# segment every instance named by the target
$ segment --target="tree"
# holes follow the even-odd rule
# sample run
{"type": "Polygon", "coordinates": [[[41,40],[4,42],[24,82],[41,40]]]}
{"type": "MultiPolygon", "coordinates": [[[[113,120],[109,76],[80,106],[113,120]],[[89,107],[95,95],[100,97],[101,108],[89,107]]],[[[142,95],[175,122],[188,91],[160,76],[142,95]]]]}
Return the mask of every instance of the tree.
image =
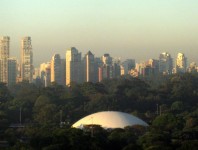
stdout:
{"type": "Polygon", "coordinates": [[[0,106],[2,102],[3,103],[11,99],[12,97],[5,83],[0,82],[0,106]]]}
{"type": "Polygon", "coordinates": [[[174,112],[178,112],[176,113],[183,111],[184,107],[183,102],[179,101],[176,101],[172,103],[171,108],[171,110],[174,112]]]}

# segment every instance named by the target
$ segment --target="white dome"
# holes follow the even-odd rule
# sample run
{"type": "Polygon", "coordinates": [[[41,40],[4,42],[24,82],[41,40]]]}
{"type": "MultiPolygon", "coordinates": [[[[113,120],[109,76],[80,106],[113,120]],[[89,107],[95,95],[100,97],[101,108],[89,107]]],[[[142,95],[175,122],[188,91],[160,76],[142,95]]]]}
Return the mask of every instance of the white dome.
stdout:
{"type": "Polygon", "coordinates": [[[81,119],[72,125],[72,127],[79,128],[83,128],[84,125],[89,125],[93,124],[95,125],[99,125],[104,128],[123,128],[127,126],[138,125],[148,126],[148,124],[142,120],[130,114],[125,113],[116,111],[103,111],[105,112],[100,112],[89,115],[81,119]]]}

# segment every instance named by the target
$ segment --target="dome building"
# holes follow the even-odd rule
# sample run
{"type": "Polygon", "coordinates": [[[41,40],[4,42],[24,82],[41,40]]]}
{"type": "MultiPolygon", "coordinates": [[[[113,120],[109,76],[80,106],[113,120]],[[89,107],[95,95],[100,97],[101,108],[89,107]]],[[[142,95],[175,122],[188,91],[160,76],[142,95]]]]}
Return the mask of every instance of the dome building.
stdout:
{"type": "Polygon", "coordinates": [[[133,115],[122,112],[114,111],[102,111],[104,112],[100,112],[89,115],[81,119],[72,125],[72,127],[77,128],[81,128],[81,130],[84,126],[91,125],[99,125],[104,128],[123,128],[127,126],[140,125],[144,126],[148,126],[148,124],[142,120],[137,117],[133,116],[133,115]]]}

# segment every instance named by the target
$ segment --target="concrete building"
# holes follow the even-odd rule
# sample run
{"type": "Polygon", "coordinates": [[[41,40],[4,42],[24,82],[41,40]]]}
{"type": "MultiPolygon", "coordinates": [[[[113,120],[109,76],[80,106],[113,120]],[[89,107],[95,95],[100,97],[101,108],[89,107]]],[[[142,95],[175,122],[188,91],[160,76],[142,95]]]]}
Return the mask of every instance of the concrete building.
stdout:
{"type": "Polygon", "coordinates": [[[178,53],[175,65],[176,73],[185,73],[187,70],[187,59],[183,53],[178,53]]]}
{"type": "Polygon", "coordinates": [[[87,51],[89,52],[85,55],[84,60],[84,66],[85,70],[84,72],[85,82],[95,82],[95,76],[94,78],[95,72],[95,62],[94,55],[90,52],[92,51],[87,51]]]}
{"type": "Polygon", "coordinates": [[[66,59],[61,59],[61,85],[65,85],[66,81],[66,59]]]}
{"type": "Polygon", "coordinates": [[[10,37],[6,36],[4,36],[0,38],[0,59],[1,63],[0,64],[1,64],[0,69],[0,82],[8,83],[8,62],[10,47],[10,37]]]}
{"type": "Polygon", "coordinates": [[[99,81],[103,80],[104,79],[109,79],[113,77],[113,73],[112,70],[113,72],[112,67],[112,56],[111,58],[109,54],[104,54],[101,58],[103,64],[101,64],[103,65],[99,67],[99,74],[100,72],[99,77],[99,81]]]}
{"type": "Polygon", "coordinates": [[[129,74],[130,70],[135,68],[135,60],[133,59],[128,59],[124,61],[121,63],[121,75],[125,75],[129,74]]]}
{"type": "Polygon", "coordinates": [[[121,62],[120,58],[113,58],[112,65],[112,70],[113,76],[111,77],[116,78],[117,78],[121,76],[121,69],[120,65],[121,67],[121,62]]]}
{"type": "Polygon", "coordinates": [[[135,77],[136,75],[137,77],[137,73],[135,72],[138,72],[138,76],[141,77],[148,77],[146,78],[154,77],[156,75],[155,68],[150,65],[146,62],[141,62],[143,63],[137,63],[136,65],[136,69],[135,69],[129,73],[131,74],[131,75],[135,77]]]}
{"type": "Polygon", "coordinates": [[[109,54],[104,54],[101,59],[103,63],[103,64],[108,66],[112,65],[112,56],[111,58],[109,54]]]}
{"type": "Polygon", "coordinates": [[[81,83],[82,82],[82,78],[81,61],[81,53],[79,53],[77,49],[74,47],[72,47],[66,51],[66,85],[69,86],[70,86],[71,82],[81,83]]]}
{"type": "Polygon", "coordinates": [[[198,72],[198,68],[196,63],[194,62],[190,63],[190,66],[188,68],[188,72],[193,73],[197,73],[198,72]]]}
{"type": "Polygon", "coordinates": [[[31,37],[24,37],[23,39],[22,37],[21,44],[21,76],[22,80],[25,80],[30,82],[30,83],[32,82],[33,74],[33,54],[32,50],[31,37]]]}
{"type": "Polygon", "coordinates": [[[8,80],[7,84],[8,86],[12,86],[16,84],[17,70],[17,62],[15,58],[8,58],[8,80]]]}
{"type": "Polygon", "coordinates": [[[136,65],[135,69],[138,73],[138,76],[145,74],[143,72],[143,68],[147,67],[146,66],[146,63],[144,62],[140,62],[142,63],[136,63],[136,65]]]}
{"type": "Polygon", "coordinates": [[[163,74],[172,74],[173,66],[172,61],[173,61],[170,54],[166,52],[162,53],[161,53],[159,57],[159,72],[163,74]]]}
{"type": "Polygon", "coordinates": [[[95,79],[93,79],[97,82],[100,82],[102,79],[102,72],[101,68],[103,64],[103,63],[100,57],[95,57],[95,65],[94,70],[95,68],[94,75],[95,79]]]}
{"type": "Polygon", "coordinates": [[[51,85],[51,67],[50,62],[46,62],[48,63],[44,63],[40,64],[40,75],[41,81],[45,88],[46,87],[51,85]]]}
{"type": "Polygon", "coordinates": [[[61,83],[62,85],[61,74],[62,76],[61,71],[61,59],[59,54],[55,54],[52,58],[51,61],[50,65],[51,63],[51,82],[54,82],[60,85],[61,83]]]}
{"type": "Polygon", "coordinates": [[[120,58],[114,58],[114,59],[108,54],[104,54],[101,58],[101,63],[98,63],[98,80],[99,82],[103,80],[104,79],[108,79],[120,77],[121,73],[120,62],[120,58]]]}
{"type": "Polygon", "coordinates": [[[159,60],[154,59],[150,59],[146,62],[146,66],[150,66],[151,70],[153,70],[155,76],[156,75],[159,73],[159,60]]]}

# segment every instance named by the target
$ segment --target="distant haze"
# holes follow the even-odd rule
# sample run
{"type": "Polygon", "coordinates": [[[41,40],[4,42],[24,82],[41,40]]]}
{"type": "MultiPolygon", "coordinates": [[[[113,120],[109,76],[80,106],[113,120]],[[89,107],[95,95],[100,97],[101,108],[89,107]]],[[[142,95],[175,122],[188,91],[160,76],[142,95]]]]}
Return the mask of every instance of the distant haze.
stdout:
{"type": "Polygon", "coordinates": [[[198,0],[0,0],[0,36],[10,36],[11,40],[10,55],[19,58],[20,54],[20,41],[21,37],[28,36],[32,37],[32,42],[34,59],[34,63],[37,67],[40,63],[49,61],[54,53],[59,53],[63,59],[67,48],[74,46],[84,55],[90,49],[95,56],[101,56],[105,53],[109,53],[112,57],[121,57],[123,60],[127,58],[133,58],[137,61],[146,60],[150,58],[158,58],[159,54],[165,51],[169,52],[173,58],[176,58],[176,54],[180,52],[184,53],[189,62],[194,61],[198,63],[198,13],[198,0]]]}

